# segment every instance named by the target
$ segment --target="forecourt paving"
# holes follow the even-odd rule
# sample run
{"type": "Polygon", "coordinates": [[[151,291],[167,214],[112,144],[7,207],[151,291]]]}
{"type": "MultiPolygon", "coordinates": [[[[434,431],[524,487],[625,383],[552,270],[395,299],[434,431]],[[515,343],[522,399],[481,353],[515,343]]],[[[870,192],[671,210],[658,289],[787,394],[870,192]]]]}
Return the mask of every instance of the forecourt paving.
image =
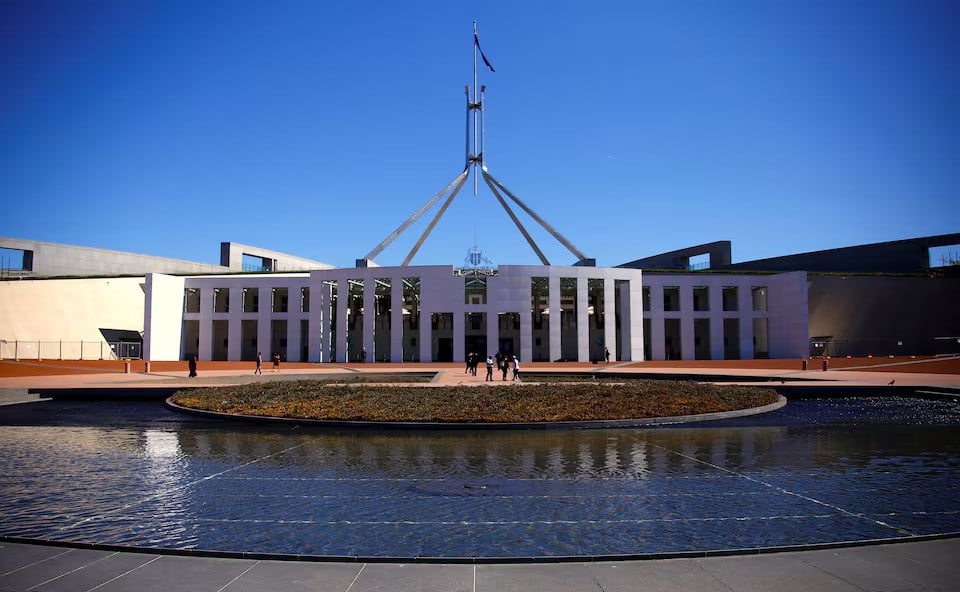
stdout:
{"type": "MultiPolygon", "coordinates": [[[[829,545],[785,552],[749,551],[737,554],[619,561],[453,564],[371,562],[365,563],[298,561],[115,550],[0,541],[0,591],[27,590],[48,591],[184,590],[226,592],[284,590],[323,590],[357,592],[378,590],[407,591],[664,591],[668,590],[717,591],[814,590],[819,591],[960,590],[960,536],[903,542],[839,547],[829,545]]],[[[0,405],[38,400],[32,389],[57,388],[105,388],[221,384],[309,377],[313,374],[391,370],[375,364],[342,366],[290,365],[277,373],[253,377],[248,368],[202,369],[200,379],[189,379],[178,369],[155,373],[88,372],[53,376],[10,376],[0,368],[0,405]]],[[[955,389],[960,387],[960,375],[888,371],[831,370],[817,373],[765,368],[688,368],[673,366],[666,371],[687,374],[723,374],[788,380],[798,375],[819,384],[881,387],[895,381],[895,385],[955,389]]],[[[483,384],[483,368],[476,378],[463,373],[463,366],[448,364],[417,364],[392,370],[437,372],[436,384],[483,384]]],[[[585,365],[526,365],[524,371],[567,371],[663,373],[664,367],[646,369],[635,364],[585,365]]]]}
{"type": "Polygon", "coordinates": [[[264,560],[131,552],[0,542],[0,591],[72,592],[153,591],[189,590],[195,592],[323,591],[364,592],[374,591],[501,592],[549,592],[732,591],[736,592],[779,591],[855,592],[957,590],[960,579],[960,538],[763,554],[650,560],[513,564],[479,564],[355,563],[264,560]]]}

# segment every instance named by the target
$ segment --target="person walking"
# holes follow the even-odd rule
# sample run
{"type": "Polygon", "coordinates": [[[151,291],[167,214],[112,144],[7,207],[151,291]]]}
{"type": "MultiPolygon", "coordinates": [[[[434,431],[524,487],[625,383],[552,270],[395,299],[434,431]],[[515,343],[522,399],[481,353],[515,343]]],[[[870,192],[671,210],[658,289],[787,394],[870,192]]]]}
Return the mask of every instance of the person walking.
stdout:
{"type": "Polygon", "coordinates": [[[273,365],[273,371],[278,372],[280,371],[280,357],[279,353],[275,352],[272,357],[273,365]]]}
{"type": "Polygon", "coordinates": [[[500,363],[500,369],[502,373],[502,380],[505,381],[507,380],[507,375],[509,367],[509,356],[504,356],[500,363]]]}
{"type": "Polygon", "coordinates": [[[193,354],[188,361],[189,377],[198,377],[197,373],[198,361],[197,355],[193,354]]]}
{"type": "Polygon", "coordinates": [[[254,373],[255,374],[262,374],[262,356],[261,351],[257,353],[256,363],[256,367],[254,373]]]}
{"type": "Polygon", "coordinates": [[[512,358],[513,370],[513,381],[519,380],[520,374],[520,362],[517,356],[515,354],[512,358]]]}
{"type": "Polygon", "coordinates": [[[486,374],[485,381],[493,381],[493,372],[494,360],[493,356],[488,354],[486,361],[486,374]]]}
{"type": "Polygon", "coordinates": [[[604,353],[605,358],[605,362],[608,363],[610,362],[610,353],[608,348],[605,348],[604,353]]]}

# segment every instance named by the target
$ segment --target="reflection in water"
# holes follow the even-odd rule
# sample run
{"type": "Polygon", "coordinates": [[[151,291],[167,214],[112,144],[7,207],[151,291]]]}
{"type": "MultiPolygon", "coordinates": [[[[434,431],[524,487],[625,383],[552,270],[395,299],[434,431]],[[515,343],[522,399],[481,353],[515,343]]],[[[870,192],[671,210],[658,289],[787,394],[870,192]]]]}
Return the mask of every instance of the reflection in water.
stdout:
{"type": "Polygon", "coordinates": [[[365,432],[237,428],[230,425],[150,424],[150,414],[167,413],[145,406],[139,410],[145,424],[124,429],[97,424],[86,427],[6,426],[0,433],[0,492],[8,503],[0,515],[0,534],[97,543],[325,555],[412,556],[542,556],[645,553],[736,548],[895,537],[960,530],[960,505],[953,493],[960,484],[960,420],[939,421],[938,426],[903,420],[903,406],[897,403],[894,419],[886,422],[873,404],[871,422],[830,425],[830,417],[854,417],[860,401],[845,403],[792,402],[778,425],[723,425],[665,429],[486,432],[365,432]]]}

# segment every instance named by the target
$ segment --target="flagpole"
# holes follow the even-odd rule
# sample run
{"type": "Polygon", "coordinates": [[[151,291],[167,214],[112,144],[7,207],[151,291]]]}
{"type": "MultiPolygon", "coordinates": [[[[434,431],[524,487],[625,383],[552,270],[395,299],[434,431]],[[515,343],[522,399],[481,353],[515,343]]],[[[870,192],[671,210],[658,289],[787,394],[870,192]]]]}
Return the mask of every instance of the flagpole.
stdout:
{"type": "MultiPolygon", "coordinates": [[[[477,57],[478,45],[477,41],[478,37],[477,22],[473,20],[473,102],[476,106],[478,97],[477,92],[478,77],[477,72],[477,57]]],[[[477,132],[478,126],[478,115],[476,109],[473,109],[473,155],[477,156],[479,152],[477,132]]],[[[478,196],[479,181],[478,176],[479,174],[476,169],[476,161],[474,161],[474,195],[478,196]]]]}

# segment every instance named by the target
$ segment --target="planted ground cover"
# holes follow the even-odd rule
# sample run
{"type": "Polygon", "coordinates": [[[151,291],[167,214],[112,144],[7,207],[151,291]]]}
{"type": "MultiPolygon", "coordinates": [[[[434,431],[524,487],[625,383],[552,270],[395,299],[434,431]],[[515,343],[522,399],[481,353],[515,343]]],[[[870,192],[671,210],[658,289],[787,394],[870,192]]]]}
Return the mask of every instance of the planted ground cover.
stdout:
{"type": "Polygon", "coordinates": [[[684,381],[634,380],[618,383],[554,383],[487,386],[451,386],[425,387],[396,385],[340,384],[311,380],[307,381],[255,383],[225,387],[214,387],[181,391],[174,394],[173,402],[184,407],[217,412],[258,416],[345,421],[418,422],[474,422],[493,423],[610,420],[690,415],[753,408],[777,402],[778,396],[774,389],[748,386],[706,384],[684,381]]]}

